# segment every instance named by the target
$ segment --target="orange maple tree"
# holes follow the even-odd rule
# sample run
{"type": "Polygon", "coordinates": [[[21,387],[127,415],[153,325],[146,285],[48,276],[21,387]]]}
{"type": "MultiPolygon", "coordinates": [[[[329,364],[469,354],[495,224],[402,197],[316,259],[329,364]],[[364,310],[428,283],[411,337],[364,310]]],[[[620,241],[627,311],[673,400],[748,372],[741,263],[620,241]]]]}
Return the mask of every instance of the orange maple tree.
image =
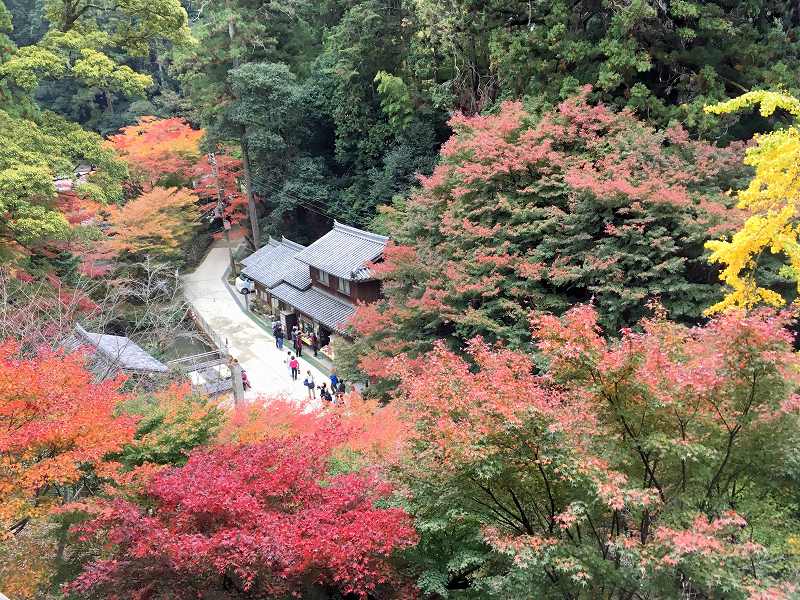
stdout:
{"type": "Polygon", "coordinates": [[[307,406],[282,398],[260,399],[234,408],[219,434],[218,442],[222,444],[249,444],[301,434],[319,433],[333,421],[337,423],[341,439],[333,447],[334,454],[358,455],[360,461],[380,463],[397,457],[404,448],[404,443],[410,433],[410,424],[403,416],[398,405],[381,406],[376,400],[363,397],[355,391],[346,395],[340,403],[309,411],[307,406]]]}
{"type": "Polygon", "coordinates": [[[156,187],[129,202],[120,208],[115,207],[108,210],[110,225],[108,247],[115,252],[134,254],[141,252],[168,254],[176,253],[183,242],[191,235],[197,226],[199,213],[198,197],[188,189],[156,187]]]}
{"type": "Polygon", "coordinates": [[[194,129],[181,118],[160,119],[150,116],[140,117],[137,124],[122,129],[120,133],[109,138],[111,145],[129,164],[133,177],[146,190],[152,187],[165,178],[172,176],[185,180],[190,179],[193,167],[201,158],[200,142],[204,134],[203,130],[194,129]]]}
{"type": "Polygon", "coordinates": [[[218,200],[221,189],[224,202],[224,216],[234,224],[246,216],[246,200],[240,188],[239,181],[242,170],[242,161],[223,152],[216,154],[216,168],[211,162],[208,155],[201,150],[200,144],[206,131],[195,128],[181,118],[160,119],[150,116],[140,117],[138,124],[122,129],[120,133],[109,138],[111,145],[129,164],[134,184],[146,192],[158,185],[191,187],[200,199],[212,202],[218,200]]]}
{"type": "Polygon", "coordinates": [[[112,380],[95,383],[90,372],[85,369],[84,358],[80,353],[68,355],[42,348],[33,358],[20,358],[20,350],[16,342],[6,341],[0,344],[0,531],[0,537],[19,532],[32,519],[49,513],[53,508],[73,499],[84,488],[97,486],[100,479],[116,479],[119,465],[106,457],[111,453],[118,452],[134,438],[136,421],[133,417],[117,415],[115,411],[124,397],[119,391],[120,380],[112,380]]]}

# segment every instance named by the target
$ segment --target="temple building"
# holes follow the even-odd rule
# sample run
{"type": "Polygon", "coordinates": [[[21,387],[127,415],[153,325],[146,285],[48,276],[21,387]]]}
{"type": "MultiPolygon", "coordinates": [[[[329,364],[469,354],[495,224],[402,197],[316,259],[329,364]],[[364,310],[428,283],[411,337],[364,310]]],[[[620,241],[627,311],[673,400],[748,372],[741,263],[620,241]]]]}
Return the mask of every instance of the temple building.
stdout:
{"type": "Polygon", "coordinates": [[[89,332],[80,325],[76,324],[72,334],[62,344],[65,350],[72,352],[81,349],[87,352],[88,367],[98,380],[103,380],[112,378],[122,373],[140,383],[144,383],[148,380],[158,376],[163,376],[169,374],[169,368],[151,355],[127,337],[89,332]]]}
{"type": "Polygon", "coordinates": [[[243,260],[242,275],[254,281],[256,293],[271,309],[273,316],[280,319],[285,331],[290,331],[297,324],[306,335],[315,332],[319,338],[321,347],[328,345],[331,335],[338,334],[347,337],[346,322],[354,313],[356,303],[374,301],[380,298],[380,283],[369,268],[370,264],[381,260],[389,238],[345,225],[335,221],[333,229],[324,236],[306,247],[284,238],[280,240],[271,238],[265,246],[243,260]]]}

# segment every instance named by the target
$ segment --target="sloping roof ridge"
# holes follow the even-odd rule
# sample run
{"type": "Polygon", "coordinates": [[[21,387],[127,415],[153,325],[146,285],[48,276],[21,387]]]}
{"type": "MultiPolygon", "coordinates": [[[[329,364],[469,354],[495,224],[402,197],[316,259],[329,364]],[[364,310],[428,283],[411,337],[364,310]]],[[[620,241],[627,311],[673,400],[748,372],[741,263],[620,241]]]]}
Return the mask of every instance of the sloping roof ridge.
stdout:
{"type": "Polygon", "coordinates": [[[375,233],[359,229],[355,227],[344,224],[338,221],[334,220],[334,226],[333,231],[337,230],[347,234],[355,236],[370,241],[378,243],[385,244],[389,241],[389,237],[375,233]]]}
{"type": "Polygon", "coordinates": [[[299,252],[305,249],[306,247],[283,236],[281,239],[280,243],[290,248],[299,252]]]}

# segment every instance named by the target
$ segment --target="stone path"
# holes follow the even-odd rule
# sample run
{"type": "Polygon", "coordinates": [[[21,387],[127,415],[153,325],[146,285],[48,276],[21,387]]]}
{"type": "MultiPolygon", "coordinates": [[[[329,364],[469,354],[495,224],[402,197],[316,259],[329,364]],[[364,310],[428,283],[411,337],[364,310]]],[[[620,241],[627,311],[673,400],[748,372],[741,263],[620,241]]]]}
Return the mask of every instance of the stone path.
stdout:
{"type": "MultiPolygon", "coordinates": [[[[288,368],[284,362],[287,356],[287,348],[280,352],[275,345],[274,338],[252,320],[234,298],[223,280],[224,274],[230,263],[228,247],[223,240],[214,243],[204,260],[193,273],[183,276],[184,292],[193,309],[208,325],[218,337],[226,341],[229,353],[238,360],[246,372],[253,387],[244,395],[246,399],[283,397],[307,404],[309,408],[319,406],[320,400],[308,403],[307,390],[303,385],[306,372],[310,370],[317,385],[328,379],[318,369],[301,358],[301,374],[296,382],[291,380],[288,368]]],[[[231,245],[238,245],[241,241],[231,241],[231,245]]]]}

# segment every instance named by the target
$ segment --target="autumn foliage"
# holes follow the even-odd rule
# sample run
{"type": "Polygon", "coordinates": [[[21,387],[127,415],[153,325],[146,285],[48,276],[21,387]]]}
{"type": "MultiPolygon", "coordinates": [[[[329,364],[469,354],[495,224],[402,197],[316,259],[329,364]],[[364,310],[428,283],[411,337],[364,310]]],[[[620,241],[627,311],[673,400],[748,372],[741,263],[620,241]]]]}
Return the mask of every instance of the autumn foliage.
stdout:
{"type": "Polygon", "coordinates": [[[400,357],[385,365],[401,383],[396,397],[417,425],[410,442],[414,452],[399,467],[400,476],[412,492],[411,510],[422,533],[421,587],[432,594],[465,584],[482,598],[646,597],[717,596],[723,589],[730,598],[787,598],[800,567],[782,549],[798,526],[796,514],[783,513],[778,523],[767,509],[789,495],[793,484],[772,471],[794,453],[800,419],[800,399],[796,394],[800,364],[787,329],[789,315],[761,312],[753,314],[729,313],[701,328],[686,328],[657,317],[641,322],[641,331],[624,330],[620,341],[603,337],[595,309],[580,305],[562,317],[534,316],[533,329],[538,358],[489,345],[477,338],[468,344],[465,358],[440,345],[419,360],[400,357]]]}
{"type": "Polygon", "coordinates": [[[146,189],[150,189],[166,177],[174,177],[184,181],[190,180],[193,166],[201,160],[200,142],[204,134],[203,130],[191,128],[183,119],[177,118],[159,119],[155,117],[141,117],[136,125],[123,128],[120,133],[109,138],[111,145],[129,164],[134,178],[146,189]]]}
{"type": "Polygon", "coordinates": [[[272,438],[255,444],[225,446],[193,453],[186,466],[157,475],[145,490],[150,512],[130,503],[117,501],[103,508],[92,521],[80,529],[83,539],[113,540],[114,546],[108,556],[93,562],[69,588],[87,598],[192,598],[215,591],[225,597],[259,597],[309,594],[318,589],[365,597],[404,597],[389,558],[394,551],[413,545],[416,535],[407,516],[401,509],[377,507],[375,503],[385,499],[392,489],[371,469],[335,475],[326,473],[331,447],[342,438],[332,422],[320,432],[272,438]]]}
{"type": "Polygon", "coordinates": [[[179,252],[182,244],[186,242],[196,229],[199,212],[197,196],[187,189],[166,188],[156,187],[118,208],[113,206],[108,209],[110,225],[108,247],[116,252],[129,254],[146,253],[167,255],[179,252]]]}
{"type": "Polygon", "coordinates": [[[134,438],[135,418],[117,415],[116,411],[123,398],[118,389],[120,381],[111,380],[94,384],[91,374],[84,367],[84,358],[80,353],[66,356],[43,348],[34,358],[20,358],[18,346],[7,341],[0,345],[0,524],[5,534],[25,525],[27,520],[47,514],[53,507],[72,499],[83,481],[95,479],[94,488],[101,479],[115,480],[120,464],[107,458],[134,438]]]}
{"type": "Polygon", "coordinates": [[[422,177],[422,189],[401,207],[391,234],[395,241],[376,270],[382,278],[386,300],[376,307],[362,309],[353,321],[356,332],[366,339],[376,332],[374,348],[388,347],[389,356],[402,348],[414,353],[429,347],[429,340],[437,338],[464,342],[476,335],[525,348],[530,342],[526,316],[531,309],[561,313],[577,302],[594,301],[602,322],[612,333],[644,316],[648,300],[658,298],[676,321],[695,323],[717,293],[716,274],[704,259],[703,243],[714,234],[737,226],[739,217],[725,192],[739,179],[739,146],[722,149],[689,138],[679,125],[659,131],[641,122],[631,113],[588,103],[586,90],[539,117],[529,114],[519,102],[504,102],[497,114],[468,117],[457,115],[449,121],[456,134],[442,147],[440,162],[430,177],[422,177]]]}
{"type": "Polygon", "coordinates": [[[800,130],[797,123],[800,118],[800,100],[783,92],[752,91],[732,100],[706,107],[706,113],[723,114],[748,110],[759,105],[762,117],[770,117],[779,110],[790,115],[794,122],[791,126],[754,137],[754,144],[748,149],[745,162],[756,170],[754,176],[737,194],[739,207],[746,212],[747,218],[742,227],[727,239],[708,241],[707,246],[712,252],[710,261],[722,265],[720,278],[727,286],[727,295],[707,310],[713,314],[734,306],[750,308],[762,303],[775,306],[782,306],[786,302],[781,293],[769,287],[759,275],[758,268],[771,255],[779,255],[786,266],[782,271],[796,284],[794,296],[800,288],[800,231],[797,224],[800,205],[800,188],[798,184],[798,160],[800,156],[800,130]]]}
{"type": "Polygon", "coordinates": [[[208,202],[217,201],[221,187],[225,203],[225,215],[234,223],[244,218],[246,201],[239,185],[242,167],[241,160],[224,153],[216,153],[216,174],[207,154],[201,151],[200,144],[205,134],[204,130],[192,128],[184,119],[176,118],[159,119],[154,117],[141,117],[137,125],[123,128],[119,134],[109,137],[112,147],[130,164],[133,180],[146,192],[158,185],[170,187],[178,185],[191,188],[198,197],[208,202]]]}

